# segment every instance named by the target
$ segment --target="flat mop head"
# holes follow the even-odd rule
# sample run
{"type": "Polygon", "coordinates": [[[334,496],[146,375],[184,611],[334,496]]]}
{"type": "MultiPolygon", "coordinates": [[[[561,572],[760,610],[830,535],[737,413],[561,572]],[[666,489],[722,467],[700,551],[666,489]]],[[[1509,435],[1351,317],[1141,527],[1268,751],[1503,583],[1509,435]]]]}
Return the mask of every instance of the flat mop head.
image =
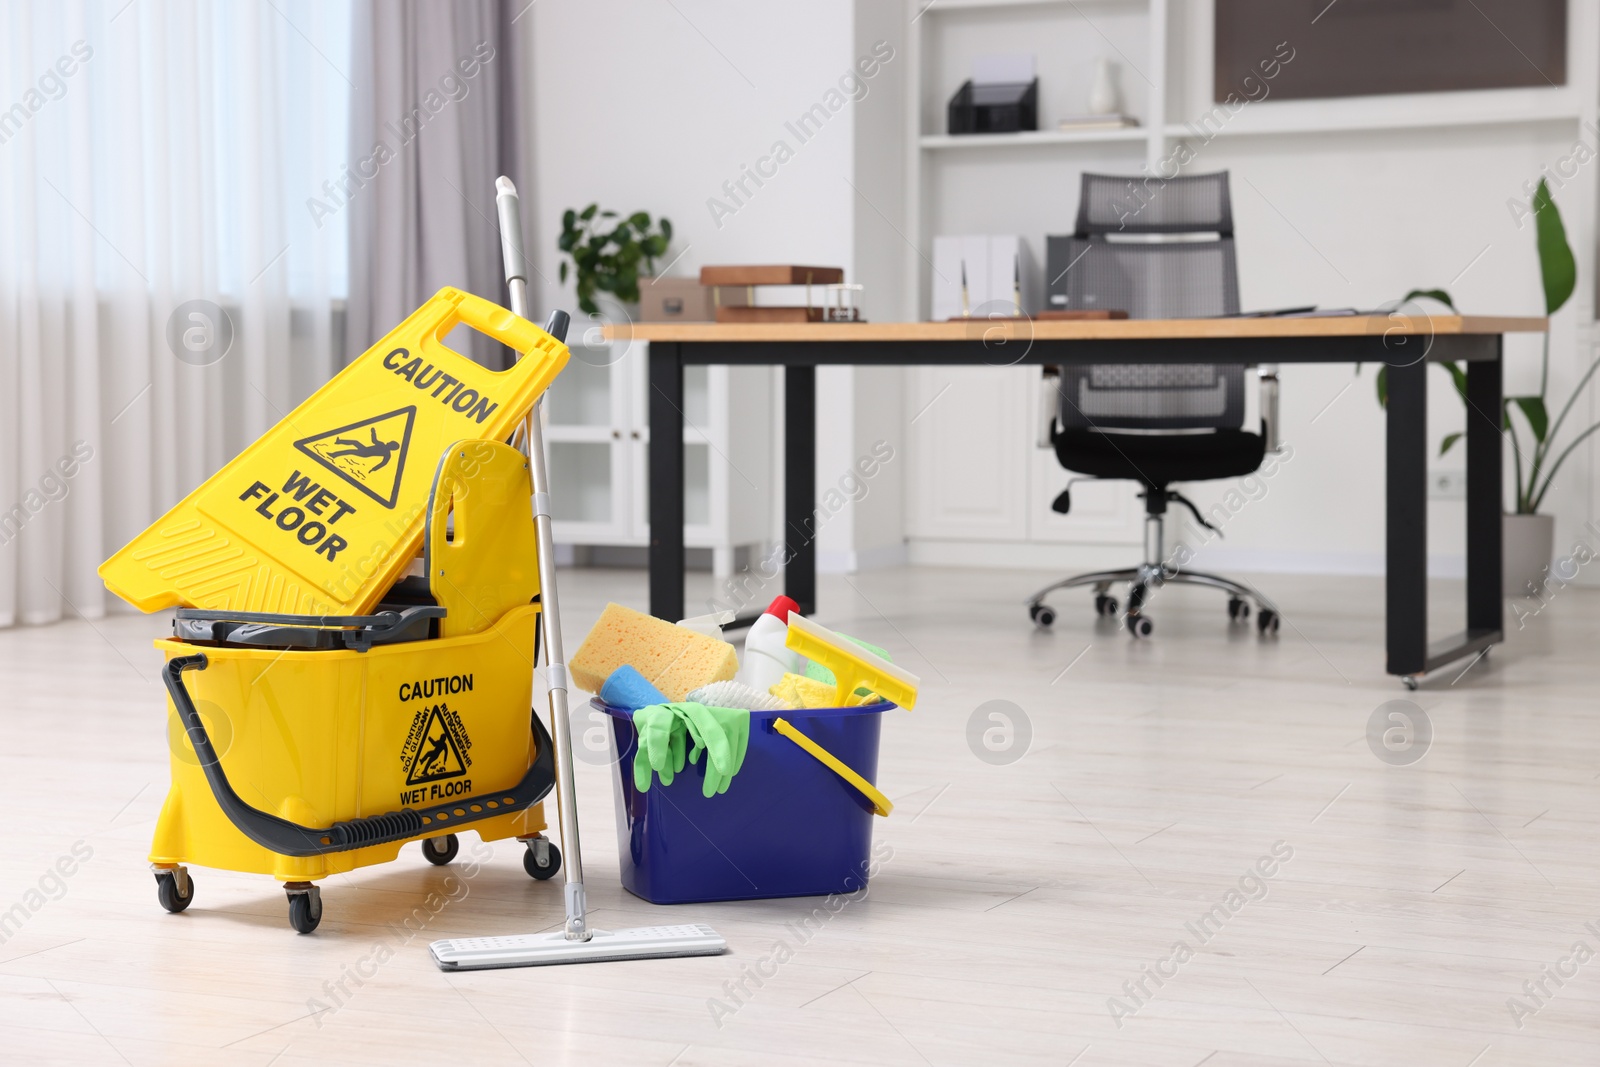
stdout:
{"type": "Polygon", "coordinates": [[[570,941],[562,930],[535,934],[437,940],[429,946],[435,961],[442,970],[472,970],[557,964],[716,955],[726,951],[726,941],[704,923],[645,927],[611,931],[594,930],[590,941],[570,941]]]}

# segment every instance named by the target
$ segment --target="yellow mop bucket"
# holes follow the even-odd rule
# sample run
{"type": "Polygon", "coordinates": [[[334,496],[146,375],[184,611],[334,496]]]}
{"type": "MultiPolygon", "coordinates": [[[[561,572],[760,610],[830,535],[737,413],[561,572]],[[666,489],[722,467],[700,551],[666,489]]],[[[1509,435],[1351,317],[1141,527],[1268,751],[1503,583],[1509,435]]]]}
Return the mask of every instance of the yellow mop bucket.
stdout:
{"type": "Polygon", "coordinates": [[[275,876],[286,885],[292,926],[307,933],[321,921],[321,898],[316,879],[396,858],[403,844],[421,838],[427,860],[446,864],[459,848],[454,832],[469,827],[486,841],[516,836],[530,840],[524,866],[536,879],[558,871],[560,854],[545,838],[541,801],[554,783],[553,745],[531,702],[539,616],[537,566],[527,458],[499,442],[463,441],[452,444],[438,461],[427,501],[423,551],[427,574],[396,583],[373,616],[307,616],[186,608],[175,613],[175,637],[156,642],[167,658],[163,676],[169,695],[172,784],[150,849],[161,904],[181,912],[194,896],[185,863],[275,876]]]}
{"type": "Polygon", "coordinates": [[[261,612],[348,614],[370,611],[416,556],[433,465],[447,444],[462,439],[504,440],[566,363],[569,349],[536,326],[483,299],[446,287],[102,566],[99,573],[111,590],[146,613],[177,605],[261,612]],[[494,373],[445,347],[441,339],[463,322],[524,354],[512,368],[494,373]]]}

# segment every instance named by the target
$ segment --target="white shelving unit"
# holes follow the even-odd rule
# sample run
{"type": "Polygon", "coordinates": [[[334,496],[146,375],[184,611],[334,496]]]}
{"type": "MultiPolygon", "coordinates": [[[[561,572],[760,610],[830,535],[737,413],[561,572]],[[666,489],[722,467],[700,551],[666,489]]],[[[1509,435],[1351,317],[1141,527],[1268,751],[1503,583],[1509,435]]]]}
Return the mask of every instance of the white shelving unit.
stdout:
{"type": "MultiPolygon", "coordinates": [[[[555,534],[562,545],[639,548],[648,546],[648,344],[594,343],[578,337],[571,344],[573,357],[550,391],[546,436],[550,457],[555,534]]],[[[685,371],[685,544],[691,548],[711,548],[713,572],[720,578],[732,574],[736,549],[742,546],[761,551],[767,543],[772,512],[771,377],[765,368],[691,367],[685,371]]]]}
{"type": "Polygon", "coordinates": [[[1142,128],[1072,131],[1039,131],[1010,134],[973,134],[967,135],[925,134],[920,139],[920,147],[925,150],[997,148],[1025,148],[1069,144],[1086,144],[1135,141],[1143,142],[1149,138],[1149,132],[1142,128]]]}
{"type": "MultiPolygon", "coordinates": [[[[1044,255],[1040,232],[1070,232],[1076,208],[1078,173],[1085,169],[1134,172],[1167,152],[1167,0],[962,0],[924,8],[925,0],[911,0],[913,24],[908,56],[906,204],[917,247],[928,249],[937,234],[1022,233],[1042,270],[1044,255]],[[1041,84],[1038,132],[953,136],[946,133],[946,102],[970,73],[972,56],[1022,50],[1035,53],[1041,84]],[[1061,131],[1054,128],[1060,116],[1085,112],[1090,70],[1102,54],[1119,64],[1124,110],[1141,120],[1136,128],[1061,131]]],[[[1081,545],[1085,552],[1122,560],[1141,543],[1142,513],[1127,486],[1086,484],[1075,495],[1071,520],[1050,512],[1049,502],[1067,479],[1052,454],[1033,444],[1038,368],[913,368],[907,390],[912,454],[919,457],[908,484],[907,533],[926,562],[961,562],[973,544],[1081,545]]],[[[905,311],[911,319],[927,317],[932,265],[909,246],[903,270],[917,280],[905,311]]]]}

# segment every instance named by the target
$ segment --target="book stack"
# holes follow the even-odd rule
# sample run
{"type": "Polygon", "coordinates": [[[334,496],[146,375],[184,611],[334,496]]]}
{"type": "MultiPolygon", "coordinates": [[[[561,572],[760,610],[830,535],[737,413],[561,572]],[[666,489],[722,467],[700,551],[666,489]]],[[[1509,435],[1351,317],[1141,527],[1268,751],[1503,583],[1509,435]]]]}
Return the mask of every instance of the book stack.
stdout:
{"type": "Polygon", "coordinates": [[[1063,132],[1117,129],[1138,127],[1140,123],[1136,117],[1120,114],[1084,114],[1063,117],[1057,124],[1057,129],[1063,132]]]}

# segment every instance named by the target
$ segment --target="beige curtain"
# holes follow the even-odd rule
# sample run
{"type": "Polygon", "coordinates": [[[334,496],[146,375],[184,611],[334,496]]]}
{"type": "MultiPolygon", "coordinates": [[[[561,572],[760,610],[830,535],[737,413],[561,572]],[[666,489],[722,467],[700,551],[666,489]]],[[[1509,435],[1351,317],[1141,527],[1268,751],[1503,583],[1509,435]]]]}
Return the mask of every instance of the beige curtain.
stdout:
{"type": "MultiPolygon", "coordinates": [[[[523,180],[523,117],[531,112],[518,89],[524,58],[518,43],[531,24],[527,0],[457,0],[448,4],[418,0],[358,0],[353,35],[354,88],[351,118],[352,177],[348,184],[351,281],[345,359],[352,360],[441,287],[451,285],[505,304],[493,182],[502,173],[511,176],[528,199],[523,180]]],[[[509,366],[504,349],[478,334],[466,354],[491,367],[509,366]]]]}

